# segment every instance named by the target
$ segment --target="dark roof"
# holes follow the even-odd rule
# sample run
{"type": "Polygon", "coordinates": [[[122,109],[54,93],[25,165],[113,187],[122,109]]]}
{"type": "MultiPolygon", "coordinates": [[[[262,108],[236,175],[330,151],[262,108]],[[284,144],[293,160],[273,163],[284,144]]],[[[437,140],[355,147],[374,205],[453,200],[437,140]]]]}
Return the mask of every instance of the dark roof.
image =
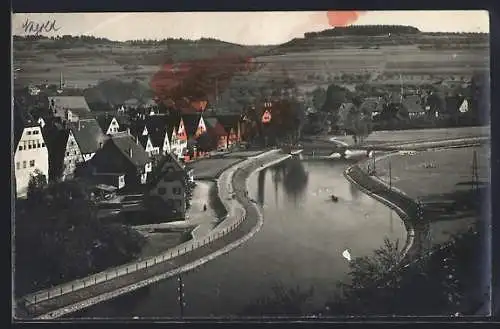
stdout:
{"type": "Polygon", "coordinates": [[[184,115],[182,116],[182,120],[183,120],[188,138],[193,136],[195,134],[201,115],[199,114],[187,114],[189,115],[184,115]]]}
{"type": "Polygon", "coordinates": [[[52,100],[54,100],[55,106],[60,108],[69,109],[83,108],[88,110],[89,112],[90,110],[84,96],[48,96],[49,104],[53,103],[52,102],[52,100]]]}
{"type": "Polygon", "coordinates": [[[87,120],[82,120],[77,123],[70,123],[69,125],[72,132],[79,146],[80,150],[83,154],[92,153],[96,152],[100,148],[101,144],[106,140],[106,136],[102,131],[96,119],[89,119],[87,120]]]}
{"type": "Polygon", "coordinates": [[[240,117],[242,117],[238,114],[232,114],[230,115],[217,115],[216,118],[220,124],[224,127],[224,129],[228,132],[233,128],[236,130],[238,126],[238,122],[240,121],[240,117]]]}
{"type": "Polygon", "coordinates": [[[185,170],[184,169],[184,165],[179,162],[175,157],[168,153],[162,157],[156,168],[150,175],[151,178],[150,183],[155,186],[160,179],[175,180],[180,180],[184,181],[185,170]],[[176,170],[172,172],[167,172],[163,170],[164,165],[168,162],[175,164],[176,170]]]}
{"type": "Polygon", "coordinates": [[[104,134],[107,131],[114,116],[106,115],[102,115],[100,117],[99,115],[96,119],[98,122],[104,134]]]}
{"type": "Polygon", "coordinates": [[[408,96],[403,99],[403,100],[402,104],[407,108],[408,112],[418,113],[425,112],[425,110],[422,106],[422,102],[420,97],[418,96],[408,96]]]}
{"type": "Polygon", "coordinates": [[[127,126],[127,127],[131,125],[131,121],[129,117],[125,115],[116,115],[115,117],[118,122],[120,126],[127,126]]]}
{"type": "Polygon", "coordinates": [[[206,118],[204,119],[205,123],[207,126],[207,130],[211,133],[215,134],[217,136],[222,136],[227,135],[227,131],[224,128],[215,117],[210,117],[212,118],[206,118]]]}
{"type": "Polygon", "coordinates": [[[85,118],[94,118],[94,117],[91,111],[87,108],[70,108],[71,112],[79,117],[80,119],[85,118]]]}
{"type": "Polygon", "coordinates": [[[155,146],[162,146],[167,128],[168,116],[151,116],[145,119],[145,124],[148,130],[148,133],[151,139],[152,144],[155,146]]]}
{"type": "Polygon", "coordinates": [[[445,98],[446,106],[446,112],[450,114],[453,114],[459,112],[459,109],[463,102],[465,98],[465,97],[459,95],[455,95],[453,96],[448,96],[445,98]]]}
{"type": "Polygon", "coordinates": [[[147,135],[141,135],[137,137],[137,139],[144,149],[146,148],[148,139],[151,138],[147,135]]]}
{"type": "Polygon", "coordinates": [[[109,141],[115,145],[127,159],[129,161],[136,167],[141,167],[150,162],[149,156],[148,155],[142,146],[137,144],[133,137],[125,133],[117,133],[112,135],[109,141]],[[132,150],[132,158],[130,155],[130,150],[132,150]]]}

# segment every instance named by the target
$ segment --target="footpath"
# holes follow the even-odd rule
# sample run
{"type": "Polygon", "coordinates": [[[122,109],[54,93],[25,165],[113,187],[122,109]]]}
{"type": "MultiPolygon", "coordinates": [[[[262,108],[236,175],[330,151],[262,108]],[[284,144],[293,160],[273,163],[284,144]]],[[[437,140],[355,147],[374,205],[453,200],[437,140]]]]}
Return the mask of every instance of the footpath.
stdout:
{"type": "Polygon", "coordinates": [[[273,150],[257,156],[251,157],[235,166],[230,168],[221,175],[218,180],[219,195],[228,212],[228,216],[202,241],[191,240],[154,257],[134,263],[125,265],[79,280],[56,287],[46,291],[23,297],[24,310],[28,318],[43,319],[50,319],[62,316],[157,282],[192,269],[235,248],[245,241],[258,230],[262,222],[262,217],[257,206],[247,198],[247,179],[255,171],[286,159],[292,156],[277,150],[273,150]]]}

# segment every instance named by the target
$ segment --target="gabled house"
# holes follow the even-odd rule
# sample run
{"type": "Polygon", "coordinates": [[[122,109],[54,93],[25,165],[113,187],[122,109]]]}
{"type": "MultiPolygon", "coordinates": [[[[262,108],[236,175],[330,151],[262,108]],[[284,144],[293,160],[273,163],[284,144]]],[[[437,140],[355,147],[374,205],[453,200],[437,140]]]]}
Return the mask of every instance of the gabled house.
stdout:
{"type": "Polygon", "coordinates": [[[124,174],[125,185],[128,186],[142,184],[146,184],[148,175],[152,169],[152,163],[148,155],[142,146],[136,142],[132,136],[124,132],[120,132],[110,136],[105,142],[101,149],[99,149],[89,163],[94,173],[109,173],[124,174]]]}
{"type": "Polygon", "coordinates": [[[102,131],[96,119],[90,119],[88,120],[81,120],[75,123],[71,123],[69,127],[78,145],[84,161],[89,161],[102,146],[105,141],[107,137],[102,131]]]}
{"type": "Polygon", "coordinates": [[[213,117],[210,117],[205,119],[206,125],[206,131],[216,142],[216,149],[222,151],[227,149],[228,145],[228,134],[222,125],[218,122],[217,118],[213,117]]]}
{"type": "Polygon", "coordinates": [[[223,127],[228,134],[227,138],[227,142],[228,148],[240,142],[241,140],[241,120],[240,115],[220,115],[216,117],[219,122],[223,127]]]}
{"type": "Polygon", "coordinates": [[[150,203],[155,203],[156,205],[149,208],[158,214],[159,216],[172,215],[178,218],[185,218],[186,206],[186,173],[184,167],[173,154],[166,154],[161,160],[150,181],[150,189],[146,194],[146,198],[150,203]]]}
{"type": "Polygon", "coordinates": [[[97,120],[101,129],[105,135],[109,135],[120,132],[120,125],[118,121],[115,116],[103,115],[105,116],[101,116],[97,117],[97,120]]]}
{"type": "Polygon", "coordinates": [[[468,100],[464,98],[459,108],[459,112],[461,113],[465,113],[469,111],[469,102],[468,100]]]}
{"type": "Polygon", "coordinates": [[[49,104],[49,109],[52,111],[53,115],[62,119],[66,119],[67,114],[66,110],[71,109],[84,109],[90,112],[90,109],[84,97],[82,96],[48,96],[49,104]]]}
{"type": "Polygon", "coordinates": [[[183,158],[184,154],[187,152],[187,148],[188,144],[187,134],[185,130],[183,120],[181,119],[178,126],[173,126],[170,142],[170,147],[171,151],[170,153],[175,155],[179,159],[183,158]]]}
{"type": "Polygon", "coordinates": [[[152,154],[155,155],[164,154],[166,151],[166,149],[170,149],[169,137],[167,136],[167,132],[168,122],[172,120],[168,116],[164,115],[154,115],[156,116],[151,116],[145,119],[145,127],[150,138],[153,148],[152,154]],[[167,145],[164,144],[167,143],[167,145]]]}
{"type": "Polygon", "coordinates": [[[150,157],[151,157],[158,154],[158,152],[157,148],[154,147],[150,137],[149,135],[141,135],[137,137],[136,142],[142,146],[148,155],[150,157]]]}
{"type": "Polygon", "coordinates": [[[199,136],[203,134],[207,131],[207,127],[204,120],[203,116],[200,116],[199,119],[196,129],[195,133],[194,134],[194,138],[198,138],[199,136]]]}
{"type": "Polygon", "coordinates": [[[28,189],[28,185],[32,175],[38,170],[49,180],[49,155],[42,132],[42,128],[37,124],[19,117],[14,119],[14,139],[13,144],[15,148],[14,153],[14,170],[16,194],[16,198],[23,198],[27,196],[28,189]]]}
{"type": "Polygon", "coordinates": [[[84,162],[84,159],[77,142],[71,130],[67,130],[69,131],[65,131],[65,136],[66,144],[64,150],[63,163],[61,179],[64,180],[73,178],[78,164],[84,162]]]}
{"type": "Polygon", "coordinates": [[[413,96],[408,96],[403,99],[402,104],[406,109],[410,118],[414,118],[423,116],[427,113],[425,109],[422,105],[422,101],[420,97],[412,95],[413,96]]]}

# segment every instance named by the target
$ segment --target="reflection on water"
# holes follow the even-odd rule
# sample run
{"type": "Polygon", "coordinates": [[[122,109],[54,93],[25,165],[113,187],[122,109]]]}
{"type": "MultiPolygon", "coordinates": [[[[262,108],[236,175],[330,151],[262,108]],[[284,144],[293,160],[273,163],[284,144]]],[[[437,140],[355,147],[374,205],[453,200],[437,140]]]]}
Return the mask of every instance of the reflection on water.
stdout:
{"type": "MultiPolygon", "coordinates": [[[[236,315],[255,299],[268,294],[277,282],[287,287],[314,288],[315,293],[308,308],[317,309],[336,291],[335,282],[347,279],[349,268],[348,263],[342,256],[342,251],[349,248],[353,257],[367,256],[383,244],[384,238],[403,241],[406,236],[404,226],[397,216],[391,222],[389,209],[363,193],[356,193],[342,174],[348,164],[345,160],[318,162],[301,162],[296,159],[292,159],[253,175],[249,178],[249,196],[261,203],[264,225],[255,235],[241,246],[183,275],[186,305],[184,315],[188,317],[236,315]],[[333,192],[339,199],[337,203],[332,202],[330,197],[333,192]]],[[[136,293],[130,294],[138,299],[133,302],[118,302],[121,298],[94,306],[79,316],[130,317],[135,315],[143,317],[179,317],[179,307],[177,299],[177,279],[168,279],[151,286],[149,293],[141,294],[136,293]],[[127,307],[119,306],[125,303],[127,307]]]]}

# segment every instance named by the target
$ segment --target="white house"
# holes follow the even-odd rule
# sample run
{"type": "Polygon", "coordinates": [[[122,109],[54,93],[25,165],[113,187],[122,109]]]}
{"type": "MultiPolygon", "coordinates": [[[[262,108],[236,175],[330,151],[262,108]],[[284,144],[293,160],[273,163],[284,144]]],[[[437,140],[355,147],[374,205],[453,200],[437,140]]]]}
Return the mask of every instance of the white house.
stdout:
{"type": "Polygon", "coordinates": [[[469,104],[467,100],[468,99],[464,99],[459,108],[459,111],[462,113],[464,113],[468,112],[469,108],[469,104]]]}
{"type": "Polygon", "coordinates": [[[47,148],[39,125],[31,123],[27,123],[17,131],[15,138],[15,146],[16,148],[14,157],[15,173],[16,194],[18,198],[23,198],[27,196],[28,184],[32,175],[34,175],[36,170],[40,171],[46,177],[47,181],[49,177],[49,157],[47,148]]]}
{"type": "Polygon", "coordinates": [[[113,116],[101,116],[97,118],[97,120],[102,130],[105,135],[109,135],[117,133],[121,131],[120,129],[120,125],[117,119],[113,116]]]}
{"type": "Polygon", "coordinates": [[[182,118],[181,120],[178,127],[174,127],[172,133],[170,145],[171,150],[171,154],[175,154],[179,160],[181,157],[182,159],[185,149],[187,149],[187,143],[188,141],[187,134],[182,118]]]}

